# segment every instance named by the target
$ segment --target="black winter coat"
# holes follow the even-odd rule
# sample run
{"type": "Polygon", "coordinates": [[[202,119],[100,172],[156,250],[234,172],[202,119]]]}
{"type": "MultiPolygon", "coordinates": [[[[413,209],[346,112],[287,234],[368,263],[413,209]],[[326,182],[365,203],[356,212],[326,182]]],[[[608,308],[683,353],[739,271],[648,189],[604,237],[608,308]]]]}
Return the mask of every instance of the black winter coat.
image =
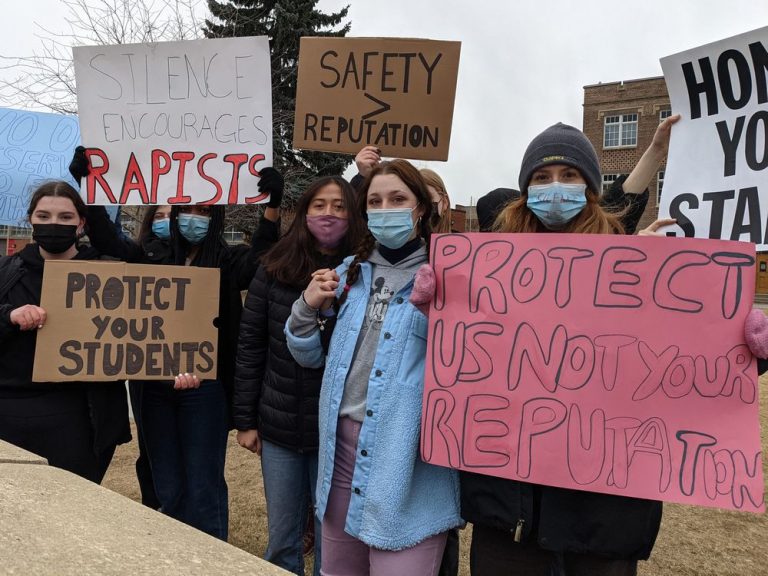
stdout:
{"type": "Polygon", "coordinates": [[[250,286],[243,310],[237,353],[233,414],[235,427],[239,430],[257,429],[263,439],[285,448],[301,452],[318,450],[318,406],[323,369],[303,368],[295,362],[287,347],[284,329],[294,301],[301,296],[302,289],[289,286],[269,277],[263,268],[259,268],[250,286]]]}
{"type": "MultiPolygon", "coordinates": [[[[465,521],[509,532],[511,536],[522,541],[535,540],[541,548],[557,552],[571,552],[634,560],[648,559],[658,534],[662,513],[662,503],[657,501],[581,491],[533,484],[468,472],[460,471],[461,513],[465,521]]],[[[757,359],[758,374],[768,371],[768,359],[757,359]]]]}
{"type": "MultiPolygon", "coordinates": [[[[84,394],[90,408],[91,426],[93,432],[94,452],[99,454],[131,439],[125,386],[123,382],[84,382],[46,383],[32,382],[32,376],[36,346],[37,330],[22,331],[10,321],[10,311],[27,304],[40,305],[44,264],[37,244],[31,243],[16,255],[7,258],[20,260],[22,266],[15,271],[15,281],[6,286],[5,282],[14,266],[3,266],[3,272],[0,276],[0,284],[6,292],[0,301],[0,397],[37,397],[41,403],[45,403],[47,391],[60,393],[62,389],[71,390],[73,394],[84,394]]],[[[85,247],[80,249],[74,260],[99,260],[99,253],[91,248],[85,247]]],[[[70,433],[63,429],[62,434],[70,433]]]]}
{"type": "Polygon", "coordinates": [[[659,530],[662,513],[662,502],[538,485],[466,472],[460,472],[462,518],[469,522],[507,531],[521,541],[535,540],[541,548],[557,552],[571,552],[597,555],[620,559],[645,559],[649,557],[659,530]]]}

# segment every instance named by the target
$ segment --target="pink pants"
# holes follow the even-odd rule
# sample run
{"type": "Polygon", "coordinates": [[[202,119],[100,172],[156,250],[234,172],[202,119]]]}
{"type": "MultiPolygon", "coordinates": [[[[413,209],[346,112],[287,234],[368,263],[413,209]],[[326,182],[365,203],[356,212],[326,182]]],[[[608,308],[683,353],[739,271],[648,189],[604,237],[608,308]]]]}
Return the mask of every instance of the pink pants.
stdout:
{"type": "Polygon", "coordinates": [[[326,510],[322,525],[322,555],[321,576],[437,576],[446,541],[447,532],[427,538],[413,547],[398,551],[381,550],[372,548],[344,531],[345,524],[351,493],[351,486],[359,434],[362,424],[346,417],[338,420],[334,472],[326,510]]]}

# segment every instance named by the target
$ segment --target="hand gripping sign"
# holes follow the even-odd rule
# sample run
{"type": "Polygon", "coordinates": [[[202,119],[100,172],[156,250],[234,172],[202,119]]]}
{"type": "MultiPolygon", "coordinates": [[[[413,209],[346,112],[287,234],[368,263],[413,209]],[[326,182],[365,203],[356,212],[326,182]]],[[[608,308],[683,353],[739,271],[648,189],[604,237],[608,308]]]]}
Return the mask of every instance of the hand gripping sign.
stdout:
{"type": "Polygon", "coordinates": [[[422,457],[428,462],[510,479],[595,492],[750,511],[763,511],[764,503],[758,407],[758,384],[755,361],[744,341],[744,321],[752,306],[754,279],[754,248],[746,243],[718,241],[575,234],[451,234],[434,237],[432,250],[437,288],[430,315],[422,427],[422,457]]]}
{"type": "Polygon", "coordinates": [[[456,42],[395,38],[305,38],[301,39],[293,145],[297,148],[356,154],[365,145],[375,145],[386,156],[430,160],[447,160],[448,155],[461,44],[456,42]]]}
{"type": "Polygon", "coordinates": [[[691,237],[739,240],[755,243],[759,251],[768,250],[768,27],[666,57],[661,60],[673,110],[683,116],[673,129],[659,210],[661,215],[678,219],[673,234],[691,237]]]}
{"type": "Polygon", "coordinates": [[[260,168],[272,165],[272,130],[270,66],[268,41],[263,36],[145,44],[73,48],[82,136],[91,165],[91,173],[81,184],[87,204],[241,204],[262,202],[268,198],[256,191],[260,168]]]}
{"type": "Polygon", "coordinates": [[[47,313],[46,325],[38,332],[33,375],[33,381],[112,381],[133,378],[147,380],[170,380],[181,372],[195,373],[200,379],[217,377],[217,329],[213,322],[218,314],[219,288],[219,270],[207,268],[129,264],[114,262],[48,261],[45,266],[41,304],[47,313]]]}

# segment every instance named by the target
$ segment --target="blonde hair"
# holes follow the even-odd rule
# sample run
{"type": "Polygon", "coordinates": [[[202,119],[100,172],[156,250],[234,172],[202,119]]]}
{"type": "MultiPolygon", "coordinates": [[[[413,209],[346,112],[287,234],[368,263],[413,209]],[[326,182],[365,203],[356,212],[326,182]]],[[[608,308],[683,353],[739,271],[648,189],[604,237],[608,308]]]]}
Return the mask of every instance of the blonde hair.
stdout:
{"type": "MultiPolygon", "coordinates": [[[[598,204],[599,196],[591,190],[587,189],[586,194],[587,203],[580,213],[563,229],[557,232],[572,233],[609,234],[624,234],[624,229],[618,215],[606,211],[598,204]]],[[[493,231],[504,232],[531,233],[536,232],[549,232],[527,206],[527,188],[519,199],[507,205],[498,215],[493,226],[493,231]]]]}
{"type": "Polygon", "coordinates": [[[432,230],[433,233],[450,233],[452,220],[450,199],[447,193],[444,182],[438,174],[432,170],[427,168],[421,168],[420,172],[426,184],[432,187],[437,191],[441,198],[440,202],[445,201],[446,206],[439,220],[432,230]]]}

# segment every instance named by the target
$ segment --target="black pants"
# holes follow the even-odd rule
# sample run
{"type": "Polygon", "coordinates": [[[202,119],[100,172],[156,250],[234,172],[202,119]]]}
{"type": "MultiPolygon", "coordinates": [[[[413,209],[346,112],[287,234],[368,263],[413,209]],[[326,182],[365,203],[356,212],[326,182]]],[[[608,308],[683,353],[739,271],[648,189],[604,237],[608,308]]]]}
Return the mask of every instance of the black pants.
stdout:
{"type": "Polygon", "coordinates": [[[141,416],[142,396],[144,386],[144,382],[136,381],[129,381],[129,391],[130,401],[137,433],[137,442],[139,454],[135,464],[135,469],[141,495],[141,503],[156,510],[160,508],[160,503],[155,492],[153,478],[143,432],[143,424],[141,416]]]}
{"type": "Polygon", "coordinates": [[[459,567],[459,528],[449,530],[438,576],[457,576],[459,567]]]}
{"type": "Polygon", "coordinates": [[[472,576],[637,576],[637,560],[614,560],[592,555],[566,553],[562,554],[544,550],[534,542],[526,543],[515,543],[510,532],[486,527],[474,524],[470,555],[470,571],[472,576]]]}
{"type": "Polygon", "coordinates": [[[43,457],[53,466],[64,469],[99,484],[104,476],[114,453],[114,446],[96,455],[94,448],[94,439],[85,390],[72,388],[63,383],[60,390],[46,391],[34,396],[26,397],[0,398],[0,439],[43,457]]]}

